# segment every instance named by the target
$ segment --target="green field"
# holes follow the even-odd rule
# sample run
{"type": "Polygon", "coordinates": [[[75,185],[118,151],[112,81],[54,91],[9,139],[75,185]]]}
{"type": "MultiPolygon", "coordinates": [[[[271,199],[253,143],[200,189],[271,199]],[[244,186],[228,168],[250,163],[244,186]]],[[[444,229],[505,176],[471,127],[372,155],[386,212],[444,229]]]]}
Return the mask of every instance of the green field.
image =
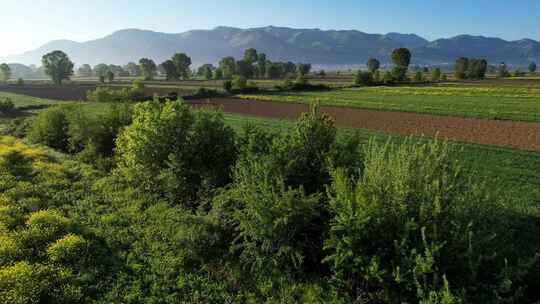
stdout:
{"type": "Polygon", "coordinates": [[[378,110],[413,112],[457,116],[496,119],[505,119],[527,121],[540,121],[540,88],[527,86],[480,87],[472,86],[461,86],[446,85],[440,86],[383,87],[371,87],[351,88],[322,92],[301,92],[273,93],[257,95],[239,95],[240,98],[253,100],[308,103],[318,99],[322,105],[328,105],[378,110]]]}

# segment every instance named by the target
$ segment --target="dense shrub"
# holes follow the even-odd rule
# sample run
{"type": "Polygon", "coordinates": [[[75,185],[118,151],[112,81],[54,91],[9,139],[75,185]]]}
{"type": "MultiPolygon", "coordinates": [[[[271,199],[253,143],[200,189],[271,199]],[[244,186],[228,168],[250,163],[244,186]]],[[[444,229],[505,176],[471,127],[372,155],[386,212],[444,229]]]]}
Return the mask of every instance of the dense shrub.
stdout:
{"type": "Polygon", "coordinates": [[[35,118],[28,133],[28,138],[33,142],[42,144],[58,150],[66,152],[68,151],[69,139],[68,132],[69,122],[67,117],[66,108],[60,106],[56,106],[44,110],[35,118]]]}
{"type": "Polygon", "coordinates": [[[7,116],[11,115],[16,112],[16,108],[14,104],[11,100],[10,98],[3,98],[5,99],[0,99],[0,117],[3,116],[7,116]]]}
{"type": "Polygon", "coordinates": [[[98,86],[96,89],[87,91],[87,100],[93,102],[126,102],[140,99],[144,97],[144,86],[143,82],[139,80],[135,80],[132,85],[132,87],[119,89],[114,89],[102,86],[98,86]]]}
{"type": "Polygon", "coordinates": [[[52,107],[40,112],[38,116],[30,122],[30,127],[28,133],[28,138],[35,143],[40,143],[67,153],[71,153],[76,154],[84,151],[83,160],[91,163],[101,157],[112,157],[113,151],[115,147],[115,141],[118,134],[123,127],[131,123],[131,109],[129,105],[118,105],[114,104],[105,106],[101,113],[94,115],[86,110],[84,105],[65,105],[52,107]]]}
{"type": "Polygon", "coordinates": [[[361,178],[351,179],[340,169],[334,170],[330,198],[330,206],[334,217],[325,247],[329,254],[325,259],[331,266],[337,278],[345,284],[346,288],[355,298],[367,293],[374,295],[384,302],[393,302],[397,299],[401,302],[439,303],[497,303],[502,300],[517,301],[524,274],[513,263],[493,254],[503,247],[498,242],[492,225],[501,224],[498,212],[501,207],[485,188],[465,177],[457,162],[452,158],[447,144],[438,142],[428,143],[407,143],[397,146],[389,144],[383,145],[372,142],[366,149],[363,172],[361,178]]]}
{"type": "Polygon", "coordinates": [[[73,242],[84,238],[77,233],[76,223],[57,207],[69,209],[70,204],[88,194],[81,190],[78,179],[83,171],[72,171],[41,149],[30,147],[13,138],[4,137],[0,139],[0,299],[6,303],[80,303],[84,297],[90,295],[89,279],[94,277],[91,273],[100,276],[97,264],[99,259],[93,261],[90,266],[86,264],[88,255],[84,250],[79,250],[81,242],[73,242]],[[26,171],[12,170],[5,170],[7,167],[25,167],[26,171]],[[16,159],[11,156],[14,150],[20,155],[16,159]]]}
{"type": "Polygon", "coordinates": [[[285,79],[281,85],[276,85],[275,88],[281,91],[319,91],[330,90],[330,87],[324,84],[311,84],[306,77],[299,77],[294,81],[292,81],[288,78],[285,79]]]}
{"type": "Polygon", "coordinates": [[[191,112],[188,106],[178,102],[167,102],[163,104],[155,102],[147,102],[136,105],[134,110],[133,123],[123,131],[117,141],[117,158],[119,166],[118,173],[130,182],[145,190],[167,196],[174,201],[178,201],[188,204],[193,202],[199,192],[209,188],[223,186],[229,179],[230,168],[236,159],[236,149],[234,145],[234,135],[232,130],[224,124],[219,113],[211,111],[203,111],[191,112]]]}
{"type": "Polygon", "coordinates": [[[354,76],[354,81],[356,85],[364,85],[368,86],[373,84],[374,82],[373,75],[371,72],[367,71],[363,71],[359,70],[354,76]]]}

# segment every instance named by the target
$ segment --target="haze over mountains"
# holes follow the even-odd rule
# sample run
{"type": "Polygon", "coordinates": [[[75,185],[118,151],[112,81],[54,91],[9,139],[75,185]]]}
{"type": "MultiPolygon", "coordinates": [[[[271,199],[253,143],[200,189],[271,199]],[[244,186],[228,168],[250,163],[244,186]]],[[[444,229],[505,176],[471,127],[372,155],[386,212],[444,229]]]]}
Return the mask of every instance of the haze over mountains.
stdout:
{"type": "Polygon", "coordinates": [[[484,58],[493,64],[504,62],[515,65],[526,65],[532,61],[540,62],[540,42],[529,39],[514,41],[508,41],[498,38],[489,38],[481,36],[460,35],[452,38],[429,41],[415,34],[390,33],[385,35],[379,34],[370,34],[354,30],[334,30],[302,29],[268,26],[268,27],[244,29],[228,27],[220,27],[210,30],[194,30],[177,34],[164,33],[135,29],[120,30],[104,38],[80,43],[68,40],[52,41],[37,49],[18,55],[0,58],[0,62],[31,64],[40,64],[42,54],[58,49],[65,51],[77,65],[87,63],[93,65],[100,63],[117,64],[125,64],[130,61],[136,62],[143,57],[153,58],[158,64],[171,57],[173,53],[183,52],[191,56],[195,66],[205,63],[217,63],[222,57],[229,56],[241,57],[245,49],[252,47],[267,54],[268,59],[274,61],[308,62],[318,66],[326,66],[339,65],[343,66],[364,64],[369,58],[377,58],[387,64],[390,60],[389,55],[393,48],[406,47],[413,51],[413,64],[424,65],[451,64],[460,56],[484,58]]]}

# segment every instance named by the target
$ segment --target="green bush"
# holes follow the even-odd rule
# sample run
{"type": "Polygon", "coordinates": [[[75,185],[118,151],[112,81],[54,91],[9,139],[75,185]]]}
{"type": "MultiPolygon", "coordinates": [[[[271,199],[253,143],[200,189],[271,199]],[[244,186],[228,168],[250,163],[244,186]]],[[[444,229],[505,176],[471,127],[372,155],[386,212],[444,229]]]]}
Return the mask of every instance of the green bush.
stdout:
{"type": "Polygon", "coordinates": [[[236,149],[234,143],[234,133],[229,127],[225,126],[219,113],[208,111],[202,111],[192,112],[188,106],[177,102],[168,102],[164,104],[155,101],[137,104],[134,109],[133,123],[122,131],[117,141],[117,150],[118,172],[130,182],[137,185],[143,190],[165,195],[173,201],[178,201],[190,205],[204,189],[221,186],[229,179],[230,168],[236,159],[236,149]]]}
{"type": "Polygon", "coordinates": [[[7,116],[11,115],[16,112],[16,108],[14,104],[11,100],[10,98],[4,98],[2,101],[0,98],[0,116],[7,116]]]}
{"type": "Polygon", "coordinates": [[[69,123],[65,108],[61,106],[54,106],[40,112],[38,116],[34,119],[28,133],[28,137],[30,141],[48,146],[61,151],[68,152],[69,142],[69,138],[68,133],[69,123]]]}
{"type": "Polygon", "coordinates": [[[330,207],[334,216],[330,228],[330,233],[325,245],[328,255],[325,260],[352,296],[373,292],[384,302],[434,303],[496,303],[496,299],[514,301],[519,298],[525,272],[501,256],[492,255],[503,248],[495,233],[494,225],[502,225],[499,213],[502,206],[479,184],[466,177],[449,150],[448,144],[436,141],[427,143],[406,143],[396,146],[388,143],[383,145],[372,142],[366,149],[362,177],[350,178],[342,169],[333,171],[333,181],[330,191],[330,207]]]}
{"type": "Polygon", "coordinates": [[[373,84],[374,82],[373,75],[372,73],[367,71],[363,71],[359,70],[355,75],[354,81],[356,85],[364,85],[368,86],[373,84]]]}
{"type": "Polygon", "coordinates": [[[86,254],[87,244],[86,240],[79,236],[72,234],[66,234],[63,238],[59,239],[54,243],[50,245],[47,249],[47,253],[50,260],[54,262],[67,263],[71,263],[75,262],[79,259],[86,254]]]}

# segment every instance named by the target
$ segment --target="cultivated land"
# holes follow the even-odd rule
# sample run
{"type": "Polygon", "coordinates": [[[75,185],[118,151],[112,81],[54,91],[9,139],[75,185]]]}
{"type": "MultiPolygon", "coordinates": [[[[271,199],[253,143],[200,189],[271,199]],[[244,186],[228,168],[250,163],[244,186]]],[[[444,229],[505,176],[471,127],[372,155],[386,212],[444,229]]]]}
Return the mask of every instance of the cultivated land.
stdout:
{"type": "Polygon", "coordinates": [[[378,110],[411,112],[481,118],[518,120],[527,121],[540,121],[540,86],[534,86],[517,83],[513,86],[507,85],[497,87],[479,86],[468,84],[460,86],[455,85],[382,87],[372,87],[350,88],[325,92],[278,92],[266,94],[248,95],[239,95],[240,98],[252,100],[285,102],[290,103],[308,103],[314,100],[319,100],[322,105],[349,107],[378,110]]]}
{"type": "MultiPolygon", "coordinates": [[[[422,135],[452,140],[528,150],[540,150],[540,123],[534,122],[507,121],[432,115],[425,114],[368,110],[333,106],[322,106],[321,110],[331,115],[335,120],[337,126],[352,128],[358,128],[383,131],[389,133],[422,135]]],[[[277,119],[295,119],[308,110],[308,105],[299,103],[262,102],[253,100],[244,100],[232,98],[216,98],[211,100],[202,100],[194,102],[199,106],[208,106],[219,108],[228,113],[234,113],[252,116],[267,117],[277,119]]]]}

